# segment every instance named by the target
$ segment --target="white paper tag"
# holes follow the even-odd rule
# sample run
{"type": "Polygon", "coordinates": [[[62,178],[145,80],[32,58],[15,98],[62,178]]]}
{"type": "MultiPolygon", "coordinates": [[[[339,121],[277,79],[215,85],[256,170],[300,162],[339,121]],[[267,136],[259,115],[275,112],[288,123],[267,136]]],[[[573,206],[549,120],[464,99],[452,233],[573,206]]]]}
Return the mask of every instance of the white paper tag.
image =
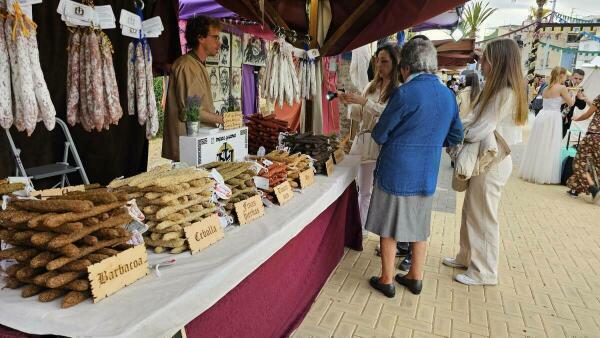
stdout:
{"type": "Polygon", "coordinates": [[[312,59],[314,59],[320,56],[320,54],[318,50],[316,49],[311,49],[307,51],[307,56],[312,59]]]}
{"type": "Polygon", "coordinates": [[[141,234],[145,233],[149,228],[147,225],[137,220],[133,220],[133,221],[123,226],[127,231],[132,232],[136,231],[141,234]]]}
{"type": "Polygon", "coordinates": [[[266,170],[266,168],[262,166],[262,165],[257,162],[253,162],[251,169],[257,174],[261,172],[260,171],[264,169],[266,170]]]}
{"type": "Polygon", "coordinates": [[[23,6],[39,4],[43,3],[42,2],[42,0],[19,0],[20,5],[23,6]]]}
{"type": "Polygon", "coordinates": [[[61,17],[65,12],[66,0],[60,0],[59,4],[57,8],[57,13],[61,14],[61,17]]]}
{"type": "Polygon", "coordinates": [[[263,164],[267,167],[271,166],[273,163],[273,162],[267,159],[263,159],[262,161],[262,165],[263,164]]]}
{"type": "Polygon", "coordinates": [[[270,188],[269,183],[269,179],[259,176],[254,176],[253,179],[255,185],[258,189],[267,190],[270,188]]]}
{"type": "Polygon", "coordinates": [[[136,14],[133,13],[126,10],[121,10],[120,16],[119,23],[122,26],[133,28],[137,30],[142,29],[142,21],[140,17],[136,14]]]}
{"type": "Polygon", "coordinates": [[[217,215],[219,219],[221,227],[224,229],[228,226],[234,223],[234,221],[233,217],[229,216],[226,212],[222,205],[221,205],[217,207],[217,215]]]}
{"type": "Polygon", "coordinates": [[[222,176],[216,169],[212,169],[210,176],[216,181],[216,185],[214,191],[219,198],[224,199],[228,199],[231,197],[232,193],[231,189],[226,185],[224,180],[222,176]]]}
{"type": "Polygon", "coordinates": [[[133,219],[142,222],[145,220],[145,217],[138,207],[135,199],[131,199],[133,200],[128,201],[126,207],[128,211],[128,212],[133,219]]]}
{"type": "MultiPolygon", "coordinates": [[[[17,261],[13,259],[6,259],[1,261],[0,262],[0,268],[4,271],[9,267],[12,265],[17,264],[17,261]]],[[[0,250],[4,250],[8,249],[12,247],[13,246],[3,241],[0,241],[0,250]]]]}
{"type": "Polygon", "coordinates": [[[257,156],[262,157],[266,155],[266,149],[262,146],[260,147],[259,148],[257,152],[257,156]]]}
{"type": "Polygon", "coordinates": [[[13,184],[16,183],[21,183],[25,185],[25,186],[22,190],[13,192],[13,194],[19,196],[24,197],[29,196],[32,191],[34,191],[34,189],[31,180],[27,177],[7,177],[8,182],[13,184]]]}
{"type": "Polygon", "coordinates": [[[67,0],[65,4],[64,15],[68,17],[88,22],[92,21],[94,15],[94,11],[92,7],[88,6],[69,0],[67,0]]]}
{"type": "Polygon", "coordinates": [[[104,6],[97,6],[93,9],[95,9],[95,17],[93,21],[97,25],[102,29],[112,29],[116,28],[116,19],[112,8],[109,4],[104,6]]]}
{"type": "Polygon", "coordinates": [[[139,37],[140,39],[140,30],[134,28],[123,26],[121,30],[122,30],[122,35],[138,39],[139,37]]]}
{"type": "Polygon", "coordinates": [[[146,32],[160,32],[164,31],[164,27],[162,23],[161,18],[157,16],[146,20],[142,22],[142,29],[146,32]]]}
{"type": "Polygon", "coordinates": [[[10,202],[10,197],[7,195],[3,195],[2,197],[2,201],[1,210],[6,210],[6,209],[8,205],[9,200],[10,202]]]}

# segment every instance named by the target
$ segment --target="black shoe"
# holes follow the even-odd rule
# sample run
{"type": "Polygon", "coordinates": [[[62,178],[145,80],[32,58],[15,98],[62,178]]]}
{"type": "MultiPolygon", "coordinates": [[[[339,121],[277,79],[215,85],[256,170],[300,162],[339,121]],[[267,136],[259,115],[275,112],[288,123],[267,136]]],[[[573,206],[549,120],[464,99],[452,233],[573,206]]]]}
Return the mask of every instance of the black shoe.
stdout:
{"type": "Polygon", "coordinates": [[[409,279],[399,274],[398,273],[395,277],[396,282],[397,282],[402,285],[409,289],[413,294],[417,295],[421,293],[422,289],[422,280],[419,280],[409,279]]]}
{"type": "Polygon", "coordinates": [[[398,268],[402,271],[408,272],[409,271],[412,264],[412,260],[410,255],[407,255],[402,261],[399,265],[398,268]]]}
{"type": "Polygon", "coordinates": [[[596,202],[599,198],[600,200],[600,196],[599,192],[600,190],[597,186],[593,185],[595,186],[590,186],[588,190],[591,195],[594,202],[596,202]]]}
{"type": "Polygon", "coordinates": [[[379,278],[379,277],[374,276],[370,278],[369,283],[373,288],[379,291],[389,298],[393,298],[395,295],[395,288],[394,284],[384,284],[380,283],[379,278]]]}
{"type": "Polygon", "coordinates": [[[572,197],[578,197],[579,193],[575,192],[577,191],[572,190],[568,190],[567,193],[572,197]]]}

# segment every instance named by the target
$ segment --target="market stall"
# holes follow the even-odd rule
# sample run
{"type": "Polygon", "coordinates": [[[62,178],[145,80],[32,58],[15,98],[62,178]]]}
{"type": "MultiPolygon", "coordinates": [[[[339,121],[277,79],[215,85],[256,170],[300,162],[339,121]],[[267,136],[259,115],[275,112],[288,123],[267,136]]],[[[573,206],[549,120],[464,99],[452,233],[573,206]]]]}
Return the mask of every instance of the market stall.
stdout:
{"type": "MultiPolygon", "coordinates": [[[[363,250],[355,180],[360,159],[343,153],[347,145],[335,135],[323,136],[322,131],[336,131],[335,111],[323,94],[336,88],[338,53],[438,14],[459,2],[404,3],[401,24],[383,12],[394,10],[398,2],[372,1],[350,4],[340,1],[312,1],[307,22],[297,22],[281,13],[304,11],[290,1],[265,1],[266,33],[263,26],[257,1],[221,2],[234,14],[207,3],[163,1],[133,2],[125,6],[102,7],[109,1],[62,2],[48,1],[34,8],[33,17],[39,28],[39,59],[57,116],[67,120],[92,184],[61,189],[35,190],[27,179],[11,177],[0,180],[0,195],[4,195],[0,217],[1,263],[7,286],[0,291],[0,334],[21,336],[50,334],[69,336],[169,336],[184,328],[189,335],[242,336],[251,332],[257,336],[286,336],[296,328],[347,248],[363,250]],[[225,120],[221,127],[201,130],[191,122],[180,140],[182,163],[167,164],[146,171],[148,140],[157,132],[156,96],[152,84],[154,74],[168,73],[171,63],[183,51],[178,27],[184,27],[176,13],[180,10],[206,11],[225,20],[220,54],[207,63],[215,77],[214,97],[225,120]],[[258,104],[261,97],[280,108],[301,104],[299,125],[316,133],[294,133],[292,125],[258,104]],[[80,28],[89,10],[96,12],[87,19],[102,17],[99,28],[80,28]],[[373,16],[390,25],[383,29],[370,23],[373,16]],[[49,53],[50,47],[68,47],[65,52],[49,53]],[[108,27],[119,22],[121,33],[108,27]]],[[[51,138],[40,122],[33,134],[23,124],[18,139],[28,164],[47,161],[62,141],[51,138]]],[[[11,167],[3,167],[0,177],[10,176],[11,167]]],[[[45,127],[51,130],[48,116],[40,115],[45,127]]],[[[36,31],[33,23],[22,17],[29,30],[36,31]]],[[[197,113],[191,103],[184,113],[197,113]]],[[[13,86],[23,98],[20,86],[13,86]]]]}

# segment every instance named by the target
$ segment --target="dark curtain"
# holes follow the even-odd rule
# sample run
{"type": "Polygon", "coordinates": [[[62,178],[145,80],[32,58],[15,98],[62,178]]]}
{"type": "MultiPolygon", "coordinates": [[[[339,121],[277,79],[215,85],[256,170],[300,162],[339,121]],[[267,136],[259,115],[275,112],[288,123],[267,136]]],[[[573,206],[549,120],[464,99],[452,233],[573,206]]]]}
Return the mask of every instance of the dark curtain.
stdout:
{"type": "MultiPolygon", "coordinates": [[[[145,126],[140,126],[136,116],[129,116],[127,112],[126,80],[127,74],[127,48],[132,39],[121,35],[121,30],[117,29],[104,30],[112,42],[114,50],[113,60],[116,73],[121,105],[124,111],[124,115],[117,125],[111,125],[109,130],[98,132],[86,132],[78,125],[69,128],[90,182],[105,184],[118,176],[131,176],[147,170],[148,142],[145,135],[145,126]]],[[[41,64],[58,117],[66,121],[66,95],[67,49],[68,30],[56,10],[59,0],[46,0],[41,4],[33,6],[33,19],[38,24],[37,33],[41,64]]],[[[17,145],[21,150],[21,159],[26,168],[62,161],[65,140],[58,125],[51,133],[45,129],[42,123],[38,123],[34,133],[29,137],[12,127],[10,131],[17,145]]],[[[146,1],[144,13],[147,18],[160,15],[165,29],[162,35],[151,43],[156,71],[164,70],[180,54],[177,25],[177,0],[146,1]]],[[[0,137],[0,178],[15,174],[15,163],[5,134],[2,129],[0,137]]],[[[95,5],[112,5],[117,21],[117,27],[121,9],[125,9],[134,12],[133,1],[118,1],[96,0],[95,5]]],[[[47,187],[51,181],[34,182],[36,188],[47,187]]],[[[79,175],[72,175],[68,177],[73,184],[80,182],[79,175]]]]}

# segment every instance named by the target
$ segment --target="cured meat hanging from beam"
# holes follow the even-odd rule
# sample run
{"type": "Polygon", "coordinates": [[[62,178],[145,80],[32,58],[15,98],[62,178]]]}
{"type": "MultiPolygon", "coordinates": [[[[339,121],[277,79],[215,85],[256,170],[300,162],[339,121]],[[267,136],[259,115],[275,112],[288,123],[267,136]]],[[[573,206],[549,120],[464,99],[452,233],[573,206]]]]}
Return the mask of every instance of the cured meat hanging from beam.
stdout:
{"type": "Polygon", "coordinates": [[[112,56],[113,48],[107,35],[100,30],[87,27],[71,28],[71,32],[68,42],[67,97],[67,121],[71,126],[80,123],[83,129],[89,132],[107,130],[111,124],[117,125],[123,114],[119,99],[119,96],[112,56]]]}

